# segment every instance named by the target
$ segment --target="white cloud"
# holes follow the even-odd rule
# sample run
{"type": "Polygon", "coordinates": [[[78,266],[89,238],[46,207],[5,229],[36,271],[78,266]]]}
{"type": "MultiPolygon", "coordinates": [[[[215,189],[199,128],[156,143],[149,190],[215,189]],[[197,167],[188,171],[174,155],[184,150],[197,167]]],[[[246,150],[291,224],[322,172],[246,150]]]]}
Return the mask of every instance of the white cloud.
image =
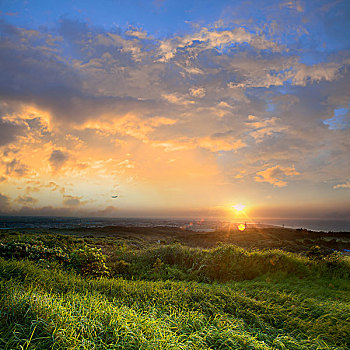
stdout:
{"type": "Polygon", "coordinates": [[[160,59],[161,62],[166,62],[175,57],[178,50],[185,50],[190,54],[195,56],[205,50],[212,50],[210,49],[222,50],[226,47],[233,44],[240,44],[247,43],[258,50],[270,49],[276,52],[283,50],[283,48],[275,42],[268,40],[262,35],[249,33],[244,27],[240,27],[229,30],[223,29],[218,26],[210,29],[206,27],[202,27],[199,31],[193,34],[189,35],[180,36],[160,41],[159,49],[160,59]]]}
{"type": "Polygon", "coordinates": [[[339,71],[343,64],[334,63],[330,62],[328,63],[321,63],[312,65],[298,64],[295,68],[295,73],[293,79],[293,83],[297,85],[305,86],[309,83],[319,82],[323,80],[327,81],[331,81],[337,79],[340,75],[339,71]]]}

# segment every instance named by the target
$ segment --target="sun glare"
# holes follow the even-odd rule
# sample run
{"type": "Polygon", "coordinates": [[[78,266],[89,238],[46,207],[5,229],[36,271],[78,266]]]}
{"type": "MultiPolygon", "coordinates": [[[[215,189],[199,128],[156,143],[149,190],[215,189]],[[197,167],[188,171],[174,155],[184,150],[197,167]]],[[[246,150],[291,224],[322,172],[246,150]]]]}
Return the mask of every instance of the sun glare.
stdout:
{"type": "Polygon", "coordinates": [[[237,210],[239,212],[243,211],[245,209],[245,205],[241,204],[237,204],[232,207],[237,210]]]}
{"type": "Polygon", "coordinates": [[[240,231],[244,231],[246,229],[246,225],[244,224],[240,224],[239,223],[238,228],[240,231]]]}

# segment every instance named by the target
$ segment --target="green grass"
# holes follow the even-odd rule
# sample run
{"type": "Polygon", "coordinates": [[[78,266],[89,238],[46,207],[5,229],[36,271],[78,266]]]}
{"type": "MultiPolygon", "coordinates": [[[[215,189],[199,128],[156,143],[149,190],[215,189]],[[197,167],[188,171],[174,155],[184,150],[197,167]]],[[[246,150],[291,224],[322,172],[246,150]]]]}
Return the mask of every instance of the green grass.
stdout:
{"type": "MultiPolygon", "coordinates": [[[[288,269],[281,274],[276,271],[248,280],[206,284],[192,281],[163,281],[127,280],[120,278],[86,279],[74,273],[52,268],[47,269],[28,261],[7,261],[0,258],[0,349],[7,349],[296,349],[350,349],[350,280],[320,269],[318,274],[299,275],[288,269]]],[[[298,264],[304,265],[308,262],[302,259],[298,264]]],[[[264,253],[267,261],[272,257],[264,253]]],[[[311,267],[304,267],[308,272],[311,267]]]]}
{"type": "Polygon", "coordinates": [[[190,280],[201,282],[225,282],[233,280],[250,280],[262,276],[279,274],[279,276],[297,276],[301,278],[307,278],[311,276],[328,277],[350,279],[350,262],[335,253],[324,257],[316,248],[316,256],[311,259],[306,256],[279,250],[260,250],[248,251],[233,245],[221,245],[215,248],[208,249],[192,248],[176,244],[172,245],[159,246],[136,250],[125,247],[117,247],[108,259],[108,263],[112,276],[121,275],[126,278],[157,280],[161,279],[190,280]]]}

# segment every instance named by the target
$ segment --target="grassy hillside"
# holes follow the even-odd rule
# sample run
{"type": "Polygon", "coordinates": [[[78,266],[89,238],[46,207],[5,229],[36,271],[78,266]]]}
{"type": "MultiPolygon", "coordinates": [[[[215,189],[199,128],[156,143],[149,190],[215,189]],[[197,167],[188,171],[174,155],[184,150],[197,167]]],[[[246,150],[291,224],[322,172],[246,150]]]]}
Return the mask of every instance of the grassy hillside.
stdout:
{"type": "Polygon", "coordinates": [[[117,242],[110,246],[107,258],[95,248],[84,246],[87,242],[76,240],[71,237],[16,237],[3,241],[0,252],[6,259],[0,257],[0,349],[350,349],[350,304],[349,261],[338,255],[322,255],[317,249],[304,256],[276,250],[268,251],[247,251],[234,246],[226,245],[206,250],[175,245],[149,247],[137,250],[117,242]],[[91,278],[99,273],[105,277],[91,278]]]}

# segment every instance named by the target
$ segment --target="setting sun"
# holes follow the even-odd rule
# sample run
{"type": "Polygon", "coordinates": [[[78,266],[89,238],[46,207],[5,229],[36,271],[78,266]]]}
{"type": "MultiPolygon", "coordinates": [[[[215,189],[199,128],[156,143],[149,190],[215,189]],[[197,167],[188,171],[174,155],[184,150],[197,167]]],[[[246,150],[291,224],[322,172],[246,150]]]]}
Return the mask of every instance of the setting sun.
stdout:
{"type": "Polygon", "coordinates": [[[242,204],[237,204],[232,207],[239,212],[243,211],[244,210],[246,206],[242,204]]]}

